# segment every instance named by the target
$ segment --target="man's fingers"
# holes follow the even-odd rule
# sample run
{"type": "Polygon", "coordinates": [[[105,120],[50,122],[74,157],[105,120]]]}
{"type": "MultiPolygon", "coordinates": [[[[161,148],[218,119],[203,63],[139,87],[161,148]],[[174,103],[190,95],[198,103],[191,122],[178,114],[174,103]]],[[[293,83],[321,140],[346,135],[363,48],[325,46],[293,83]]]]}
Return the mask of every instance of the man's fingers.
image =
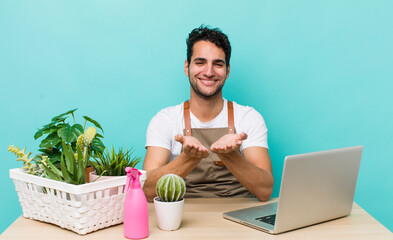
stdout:
{"type": "Polygon", "coordinates": [[[190,156],[196,156],[197,151],[197,147],[196,149],[194,146],[192,146],[189,152],[190,156]]]}
{"type": "Polygon", "coordinates": [[[184,137],[182,136],[184,135],[178,134],[175,136],[175,140],[181,143],[185,142],[184,141],[184,137]]]}
{"type": "Polygon", "coordinates": [[[241,140],[246,140],[248,137],[249,136],[245,133],[243,131],[240,135],[241,140]]]}

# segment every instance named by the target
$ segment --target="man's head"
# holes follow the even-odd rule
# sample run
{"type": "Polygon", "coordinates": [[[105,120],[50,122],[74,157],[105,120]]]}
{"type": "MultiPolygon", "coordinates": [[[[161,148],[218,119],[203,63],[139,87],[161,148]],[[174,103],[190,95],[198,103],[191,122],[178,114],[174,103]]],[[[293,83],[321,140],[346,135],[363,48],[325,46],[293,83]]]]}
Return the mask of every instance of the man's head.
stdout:
{"type": "Polygon", "coordinates": [[[201,26],[192,30],[188,37],[186,41],[187,45],[187,59],[188,63],[190,63],[193,52],[193,48],[195,43],[202,40],[207,41],[208,41],[215,44],[215,45],[223,50],[225,54],[225,61],[226,66],[229,66],[230,62],[231,52],[231,48],[230,43],[227,36],[218,28],[211,28],[207,26],[201,25],[201,26]]]}
{"type": "Polygon", "coordinates": [[[189,79],[191,87],[191,97],[196,96],[201,97],[204,99],[212,99],[218,97],[218,98],[222,97],[222,87],[224,86],[225,82],[229,75],[230,69],[229,61],[231,52],[231,48],[227,36],[218,29],[217,28],[213,29],[202,26],[195,29],[189,34],[187,41],[187,59],[185,62],[184,70],[189,79]]]}

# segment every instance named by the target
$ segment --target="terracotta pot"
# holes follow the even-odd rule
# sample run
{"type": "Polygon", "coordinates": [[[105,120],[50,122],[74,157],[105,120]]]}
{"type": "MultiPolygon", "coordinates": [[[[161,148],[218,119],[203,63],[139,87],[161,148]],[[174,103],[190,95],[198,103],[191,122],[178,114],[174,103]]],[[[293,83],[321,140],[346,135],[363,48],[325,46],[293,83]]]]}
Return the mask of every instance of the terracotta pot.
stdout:
{"type": "Polygon", "coordinates": [[[90,177],[90,173],[94,171],[94,167],[92,166],[87,166],[85,170],[86,172],[86,183],[89,183],[90,182],[89,177],[90,177]]]}

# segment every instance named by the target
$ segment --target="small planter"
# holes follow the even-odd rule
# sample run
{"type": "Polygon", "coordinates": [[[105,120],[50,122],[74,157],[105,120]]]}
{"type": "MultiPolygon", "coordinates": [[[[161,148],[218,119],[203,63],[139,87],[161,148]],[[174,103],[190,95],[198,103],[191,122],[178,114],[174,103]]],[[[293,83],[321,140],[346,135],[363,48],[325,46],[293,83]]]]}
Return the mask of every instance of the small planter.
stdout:
{"type": "Polygon", "coordinates": [[[174,202],[164,202],[159,200],[159,197],[155,197],[157,198],[154,198],[154,204],[156,215],[157,222],[159,227],[161,230],[170,231],[177,230],[180,226],[182,218],[182,215],[184,203],[184,199],[174,202]]]}
{"type": "MultiPolygon", "coordinates": [[[[24,217],[54,224],[82,235],[114,225],[119,224],[123,222],[123,209],[125,194],[123,192],[126,182],[125,178],[117,178],[99,181],[92,183],[77,185],[70,184],[41,177],[25,173],[23,169],[18,168],[9,170],[10,177],[13,181],[17,192],[22,209],[24,217]],[[117,193],[113,195],[109,194],[112,188],[117,189],[117,193]]],[[[143,174],[140,179],[142,187],[147,175],[143,174]]]]}
{"type": "Polygon", "coordinates": [[[94,171],[94,167],[92,166],[87,166],[85,171],[86,173],[86,182],[90,182],[90,178],[89,180],[90,176],[90,173],[94,171]]]}
{"type": "MultiPolygon", "coordinates": [[[[100,177],[95,171],[91,171],[89,175],[89,181],[90,183],[98,181],[106,180],[111,179],[124,179],[124,183],[126,182],[127,178],[127,176],[102,176],[100,177]]],[[[146,177],[146,171],[142,170],[139,170],[141,173],[140,179],[141,183],[145,181],[146,177]]],[[[114,188],[109,189],[109,194],[110,196],[118,194],[118,190],[115,186],[114,188]]]]}

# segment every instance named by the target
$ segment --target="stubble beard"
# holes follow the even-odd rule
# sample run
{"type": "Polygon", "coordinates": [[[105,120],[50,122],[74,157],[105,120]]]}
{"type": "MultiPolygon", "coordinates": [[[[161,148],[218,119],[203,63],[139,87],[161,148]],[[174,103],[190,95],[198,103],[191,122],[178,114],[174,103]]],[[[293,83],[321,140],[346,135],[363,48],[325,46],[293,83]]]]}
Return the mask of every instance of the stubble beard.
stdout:
{"type": "Polygon", "coordinates": [[[223,86],[223,84],[219,85],[215,92],[214,92],[211,94],[207,94],[201,91],[201,90],[196,83],[191,81],[189,77],[189,81],[192,88],[195,93],[199,96],[206,100],[212,99],[218,95],[222,90],[223,86]]]}

